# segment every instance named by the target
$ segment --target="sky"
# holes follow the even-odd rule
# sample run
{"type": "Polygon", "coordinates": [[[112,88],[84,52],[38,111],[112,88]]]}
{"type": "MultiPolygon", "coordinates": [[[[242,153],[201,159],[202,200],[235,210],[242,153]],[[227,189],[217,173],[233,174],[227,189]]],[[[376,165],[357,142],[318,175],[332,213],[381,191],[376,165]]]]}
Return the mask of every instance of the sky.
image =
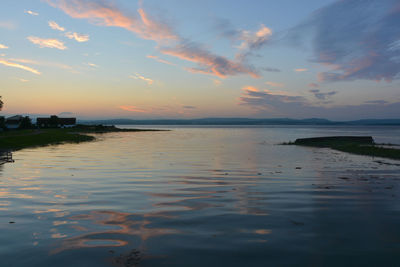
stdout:
{"type": "Polygon", "coordinates": [[[259,0],[201,0],[140,0],[2,0],[0,11],[0,94],[5,104],[0,115],[29,114],[33,116],[54,114],[64,117],[74,116],[83,119],[121,118],[148,119],[223,117],[279,118],[325,118],[335,120],[349,120],[371,118],[400,118],[400,4],[398,0],[310,0],[306,1],[290,0],[273,1],[259,0]]]}

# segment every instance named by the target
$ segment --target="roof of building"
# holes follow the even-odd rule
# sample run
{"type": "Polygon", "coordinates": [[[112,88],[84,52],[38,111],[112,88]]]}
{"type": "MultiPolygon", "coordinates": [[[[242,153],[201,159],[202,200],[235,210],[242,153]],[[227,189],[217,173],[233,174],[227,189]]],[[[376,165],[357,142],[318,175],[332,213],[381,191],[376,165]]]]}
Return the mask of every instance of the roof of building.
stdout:
{"type": "Polygon", "coordinates": [[[22,119],[24,117],[20,115],[14,115],[16,116],[9,117],[5,120],[10,121],[18,121],[22,119]]]}

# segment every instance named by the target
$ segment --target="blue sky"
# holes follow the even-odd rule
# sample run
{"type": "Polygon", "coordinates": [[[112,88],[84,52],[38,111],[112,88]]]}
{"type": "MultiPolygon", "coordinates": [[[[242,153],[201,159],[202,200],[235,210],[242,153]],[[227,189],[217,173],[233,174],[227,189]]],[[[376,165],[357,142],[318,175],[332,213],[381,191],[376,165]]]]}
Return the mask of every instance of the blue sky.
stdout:
{"type": "Polygon", "coordinates": [[[1,94],[5,103],[2,114],[68,114],[83,118],[136,118],[256,117],[261,118],[284,117],[300,118],[321,117],[340,120],[367,118],[398,118],[400,113],[399,73],[400,69],[400,6],[398,1],[389,0],[379,1],[358,0],[330,1],[231,1],[225,0],[188,1],[168,0],[119,1],[71,0],[15,1],[5,0],[0,11],[0,66],[1,94]]]}

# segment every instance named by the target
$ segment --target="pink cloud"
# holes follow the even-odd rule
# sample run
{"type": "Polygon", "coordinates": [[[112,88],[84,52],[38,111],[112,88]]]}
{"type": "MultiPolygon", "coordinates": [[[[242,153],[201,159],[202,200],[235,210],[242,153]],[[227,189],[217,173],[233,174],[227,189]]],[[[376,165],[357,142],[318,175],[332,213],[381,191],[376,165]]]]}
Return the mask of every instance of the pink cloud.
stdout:
{"type": "Polygon", "coordinates": [[[184,43],[171,48],[162,48],[161,51],[164,54],[176,57],[184,60],[189,61],[196,63],[201,67],[197,68],[188,68],[187,70],[191,72],[198,73],[209,74],[217,76],[221,78],[225,78],[229,75],[235,75],[244,73],[250,75],[255,78],[259,78],[259,74],[254,70],[240,62],[241,61],[235,62],[224,57],[216,55],[202,48],[195,44],[189,43],[184,43]]]}
{"type": "Polygon", "coordinates": [[[166,39],[177,39],[177,35],[165,24],[159,23],[151,18],[149,16],[143,9],[139,9],[138,12],[139,16],[127,16],[117,8],[110,4],[94,2],[73,0],[68,1],[64,0],[48,0],[49,4],[60,9],[73,18],[87,19],[92,23],[99,25],[107,26],[120,27],[137,34],[143,38],[158,41],[166,39]]]}
{"type": "Polygon", "coordinates": [[[170,65],[175,65],[173,66],[177,65],[173,63],[166,60],[162,59],[157,56],[148,55],[145,57],[152,59],[153,59],[161,63],[167,64],[170,65]]]}
{"type": "MultiPolygon", "coordinates": [[[[230,75],[247,74],[258,79],[259,75],[254,69],[243,62],[243,59],[231,60],[225,57],[214,54],[198,44],[191,42],[177,34],[167,23],[161,22],[150,16],[143,8],[139,8],[136,15],[129,16],[125,14],[115,6],[103,1],[99,2],[71,0],[46,0],[49,4],[64,11],[65,13],[74,18],[87,19],[92,23],[99,25],[118,27],[123,28],[136,34],[142,38],[155,41],[160,49],[161,53],[198,64],[198,67],[188,68],[186,70],[191,72],[208,74],[223,78],[230,75]]],[[[270,35],[270,30],[262,25],[259,31],[246,41],[249,47],[257,46],[265,42],[265,38],[270,35]]],[[[168,61],[152,57],[162,63],[171,64],[168,61]]]]}
{"type": "Polygon", "coordinates": [[[306,68],[298,68],[293,70],[296,72],[305,72],[309,70],[306,68]]]}
{"type": "Polygon", "coordinates": [[[272,87],[284,87],[284,84],[282,83],[280,83],[268,81],[264,83],[272,87]]]}
{"type": "Polygon", "coordinates": [[[125,105],[117,107],[120,108],[120,109],[132,112],[138,112],[142,113],[147,111],[146,110],[139,108],[135,106],[128,105],[125,105]]]}
{"type": "Polygon", "coordinates": [[[60,50],[64,50],[67,49],[67,48],[62,41],[55,39],[45,39],[33,36],[30,36],[26,38],[34,44],[38,45],[41,48],[47,47],[48,48],[55,48],[60,50]]]}

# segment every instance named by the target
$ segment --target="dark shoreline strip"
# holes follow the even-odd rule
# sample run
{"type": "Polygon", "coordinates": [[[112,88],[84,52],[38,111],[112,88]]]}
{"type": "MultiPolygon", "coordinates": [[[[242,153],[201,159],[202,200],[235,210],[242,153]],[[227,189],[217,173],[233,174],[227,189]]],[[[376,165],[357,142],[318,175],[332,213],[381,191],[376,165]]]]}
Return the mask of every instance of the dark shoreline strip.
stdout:
{"type": "Polygon", "coordinates": [[[391,159],[400,160],[400,149],[382,147],[375,143],[371,136],[331,136],[327,137],[323,137],[303,138],[298,139],[294,142],[285,143],[283,144],[290,145],[294,145],[314,147],[325,147],[340,151],[349,153],[353,154],[377,157],[387,158],[391,159]]]}

